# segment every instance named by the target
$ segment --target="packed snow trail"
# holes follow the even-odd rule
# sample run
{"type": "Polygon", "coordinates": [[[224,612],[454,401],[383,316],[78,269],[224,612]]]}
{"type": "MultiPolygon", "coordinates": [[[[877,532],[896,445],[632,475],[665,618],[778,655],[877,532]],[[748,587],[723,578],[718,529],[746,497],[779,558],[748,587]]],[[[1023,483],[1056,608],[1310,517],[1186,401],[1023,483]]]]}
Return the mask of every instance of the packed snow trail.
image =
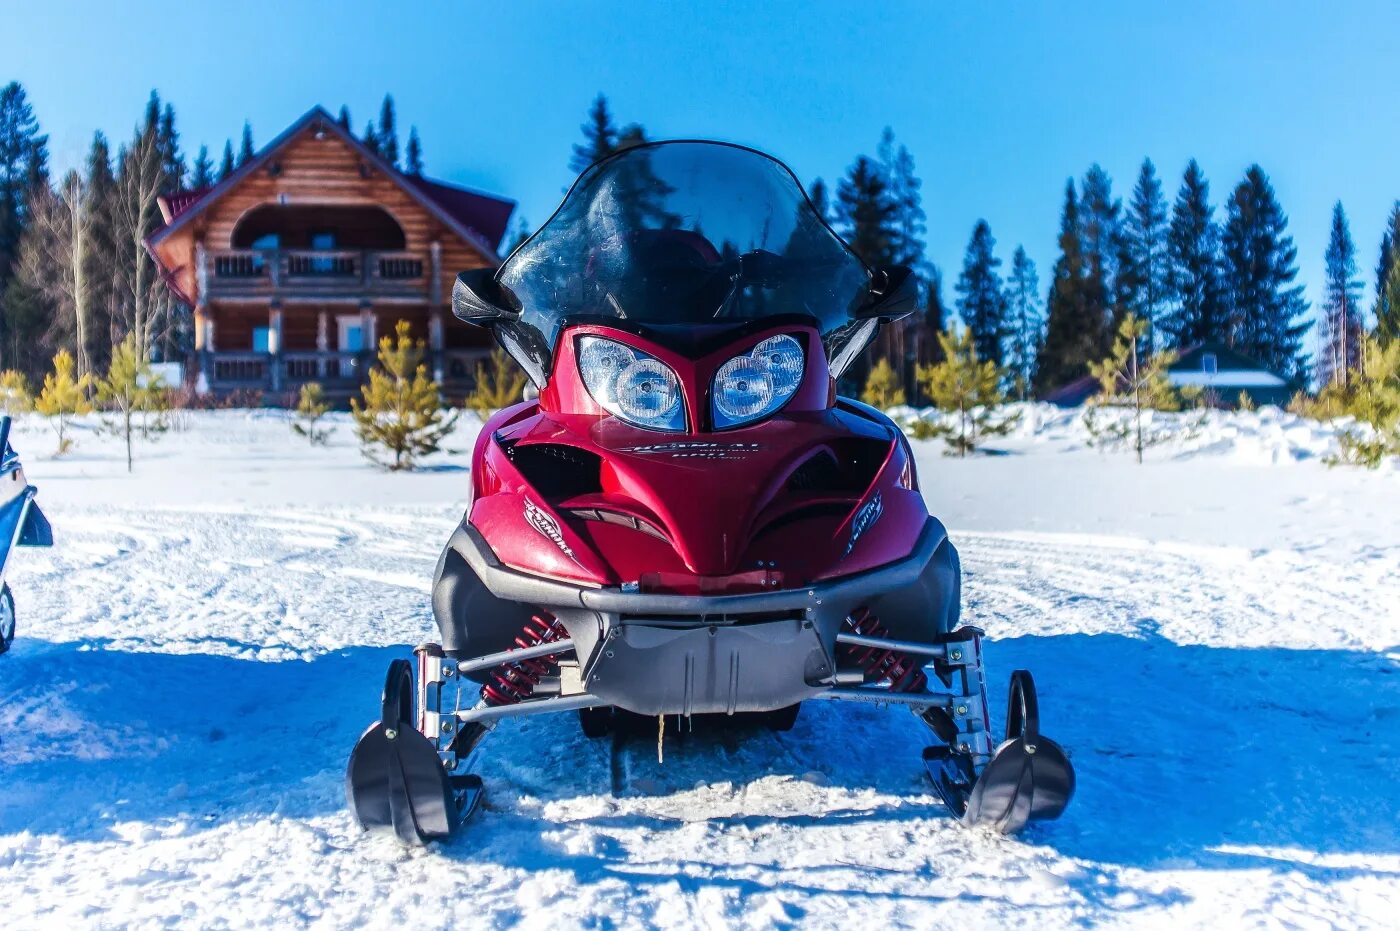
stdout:
{"type": "Polygon", "coordinates": [[[458,514],[454,507],[121,509],[48,502],[61,545],[19,554],[13,568],[21,638],[0,664],[0,851],[6,928],[109,926],[630,927],[917,926],[1002,927],[1032,918],[1043,928],[1086,924],[1386,926],[1400,898],[1400,632],[1400,546],[1342,564],[1301,548],[1253,550],[1086,536],[952,531],[967,568],[965,620],[987,628],[995,715],[1001,717],[1005,676],[1015,667],[1035,670],[1047,729],[1075,757],[1080,792],[1064,818],[1010,839],[963,830],[946,816],[921,771],[922,726],[901,710],[808,703],[791,733],[701,731],[668,745],[664,765],[649,747],[628,755],[625,791],[613,795],[610,742],[586,740],[569,714],[503,723],[487,740],[477,767],[488,787],[484,808],[454,842],[415,852],[357,833],[344,809],[343,766],[356,737],[374,715],[385,664],[433,632],[427,596],[434,561],[458,514]]]}

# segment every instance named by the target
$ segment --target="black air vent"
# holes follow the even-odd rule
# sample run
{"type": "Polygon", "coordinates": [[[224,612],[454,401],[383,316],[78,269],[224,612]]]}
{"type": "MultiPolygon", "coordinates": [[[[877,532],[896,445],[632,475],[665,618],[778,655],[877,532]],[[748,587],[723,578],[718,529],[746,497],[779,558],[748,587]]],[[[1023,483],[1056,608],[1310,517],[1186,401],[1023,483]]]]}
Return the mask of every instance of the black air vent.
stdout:
{"type": "Polygon", "coordinates": [[[548,499],[557,501],[601,491],[601,457],[576,447],[560,444],[534,443],[503,446],[505,453],[531,486],[548,499]]]}

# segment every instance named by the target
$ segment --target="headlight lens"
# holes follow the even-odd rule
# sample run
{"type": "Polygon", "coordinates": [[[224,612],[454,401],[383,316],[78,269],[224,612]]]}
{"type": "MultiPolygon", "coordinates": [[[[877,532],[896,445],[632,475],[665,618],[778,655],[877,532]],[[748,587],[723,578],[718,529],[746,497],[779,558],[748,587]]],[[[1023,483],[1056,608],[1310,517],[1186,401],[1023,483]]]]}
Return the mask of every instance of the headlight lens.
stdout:
{"type": "Polygon", "coordinates": [[[800,344],[792,336],[780,335],[762,341],[751,352],[734,357],[722,365],[715,375],[711,389],[711,411],[715,429],[726,429],[755,421],[770,415],[784,405],[796,391],[801,382],[805,368],[805,357],[800,344]]]}
{"type": "Polygon", "coordinates": [[[579,340],[579,369],[586,388],[603,409],[623,420],[643,428],[664,431],[683,431],[684,414],[679,383],[675,373],[666,365],[650,355],[615,341],[597,337],[585,336],[579,340]]]}

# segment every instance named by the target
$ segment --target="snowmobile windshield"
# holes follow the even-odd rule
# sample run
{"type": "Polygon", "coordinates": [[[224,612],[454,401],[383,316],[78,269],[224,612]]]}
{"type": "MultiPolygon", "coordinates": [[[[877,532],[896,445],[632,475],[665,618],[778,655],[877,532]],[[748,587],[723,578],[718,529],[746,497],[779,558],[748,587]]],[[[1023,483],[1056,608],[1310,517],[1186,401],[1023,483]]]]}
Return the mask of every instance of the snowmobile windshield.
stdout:
{"type": "Polygon", "coordinates": [[[499,335],[518,343],[547,372],[560,330],[567,324],[586,322],[638,328],[660,338],[683,338],[785,316],[811,324],[821,332],[829,358],[849,360],[873,331],[874,323],[854,318],[851,311],[865,295],[871,277],[867,268],[824,222],[787,166],[752,149],[722,143],[680,141],[639,145],[597,162],[578,179],[552,218],[508,258],[495,277],[521,316],[499,335]]]}

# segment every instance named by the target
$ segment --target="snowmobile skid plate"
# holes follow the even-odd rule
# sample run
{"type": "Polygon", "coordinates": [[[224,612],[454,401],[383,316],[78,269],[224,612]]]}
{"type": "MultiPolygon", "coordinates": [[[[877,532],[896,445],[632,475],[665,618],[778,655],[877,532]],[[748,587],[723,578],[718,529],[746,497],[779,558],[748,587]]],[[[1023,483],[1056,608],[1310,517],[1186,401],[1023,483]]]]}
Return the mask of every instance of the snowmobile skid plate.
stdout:
{"type": "Polygon", "coordinates": [[[922,756],[942,801],[968,825],[986,825],[1004,834],[1016,834],[1031,820],[1056,819],[1067,806],[1076,788],[1073,766],[1060,746],[1039,733],[1039,715],[1035,685],[1028,670],[1017,670],[1011,677],[1008,702],[1006,738],[980,773],[972,756],[948,745],[928,747],[922,756]]]}
{"type": "Polygon", "coordinates": [[[403,845],[420,846],[432,840],[445,839],[475,808],[483,792],[480,778],[474,775],[449,775],[434,743],[418,731],[413,720],[413,680],[411,663],[397,659],[390,666],[384,689],[381,720],[375,722],[363,733],[352,753],[345,778],[349,805],[357,823],[364,829],[391,832],[403,845]]]}

